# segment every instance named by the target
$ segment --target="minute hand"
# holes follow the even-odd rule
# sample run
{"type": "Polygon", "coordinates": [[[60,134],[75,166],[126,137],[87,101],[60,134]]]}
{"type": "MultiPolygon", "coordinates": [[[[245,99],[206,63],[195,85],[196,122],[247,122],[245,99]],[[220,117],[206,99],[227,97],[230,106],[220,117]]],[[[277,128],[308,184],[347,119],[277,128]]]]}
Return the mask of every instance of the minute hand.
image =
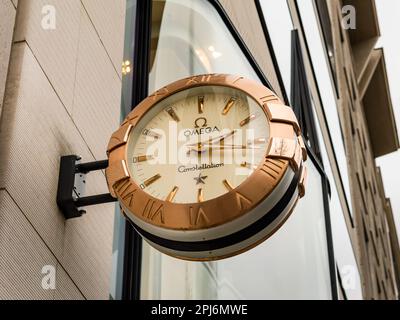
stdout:
{"type": "Polygon", "coordinates": [[[241,150],[252,149],[260,149],[260,147],[255,146],[237,145],[226,145],[228,144],[221,145],[209,144],[205,144],[201,146],[208,149],[237,149],[241,150]]]}
{"type": "Polygon", "coordinates": [[[217,137],[213,139],[212,138],[210,142],[208,143],[212,144],[225,142],[224,141],[225,139],[234,135],[235,135],[236,131],[237,130],[232,130],[231,132],[221,136],[217,137]]]}
{"type": "Polygon", "coordinates": [[[226,138],[233,136],[236,132],[236,130],[234,130],[224,135],[219,136],[203,143],[204,142],[189,144],[185,146],[190,147],[198,147],[198,149],[201,149],[201,147],[206,146],[215,145],[218,143],[223,143],[226,138]]]}

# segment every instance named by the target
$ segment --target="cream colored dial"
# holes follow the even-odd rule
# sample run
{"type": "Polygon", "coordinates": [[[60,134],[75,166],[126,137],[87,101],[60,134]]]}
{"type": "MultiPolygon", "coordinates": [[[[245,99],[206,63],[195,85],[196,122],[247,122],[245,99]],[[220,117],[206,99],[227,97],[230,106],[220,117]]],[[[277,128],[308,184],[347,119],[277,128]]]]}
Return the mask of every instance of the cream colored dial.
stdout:
{"type": "Polygon", "coordinates": [[[218,197],[237,187],[252,174],[253,170],[264,161],[269,135],[268,121],[264,110],[250,97],[241,91],[223,86],[202,86],[179,92],[163,100],[150,109],[135,127],[129,138],[127,155],[128,165],[132,178],[145,192],[158,199],[179,203],[194,203],[207,201],[218,197]]]}

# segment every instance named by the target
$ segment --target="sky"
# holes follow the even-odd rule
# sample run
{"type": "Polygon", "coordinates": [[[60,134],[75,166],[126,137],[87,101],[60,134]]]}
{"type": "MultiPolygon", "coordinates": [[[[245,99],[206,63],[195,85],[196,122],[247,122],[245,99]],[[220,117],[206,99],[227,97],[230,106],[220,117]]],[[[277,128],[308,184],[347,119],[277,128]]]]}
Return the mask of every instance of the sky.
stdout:
{"type": "MultiPolygon", "coordinates": [[[[381,37],[376,47],[383,47],[386,61],[389,83],[398,132],[400,128],[400,40],[399,36],[400,26],[400,0],[376,0],[377,9],[381,32],[381,37]]],[[[397,231],[400,239],[400,151],[396,152],[377,159],[377,165],[381,167],[386,196],[390,198],[397,228],[397,231]]]]}

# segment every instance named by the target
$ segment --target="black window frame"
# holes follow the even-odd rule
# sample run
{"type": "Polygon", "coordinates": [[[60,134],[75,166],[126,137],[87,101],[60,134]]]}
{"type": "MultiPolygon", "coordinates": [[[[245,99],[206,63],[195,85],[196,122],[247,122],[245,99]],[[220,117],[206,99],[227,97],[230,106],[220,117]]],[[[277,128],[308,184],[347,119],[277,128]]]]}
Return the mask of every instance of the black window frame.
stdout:
{"type": "Polygon", "coordinates": [[[338,85],[338,77],[336,69],[336,58],[334,54],[335,49],[334,44],[331,24],[329,24],[328,30],[326,26],[323,22],[326,18],[330,21],[329,11],[328,6],[326,0],[314,0],[314,4],[317,11],[321,29],[324,41],[326,56],[328,60],[330,69],[331,76],[334,84],[336,96],[339,100],[340,97],[338,85]],[[332,57],[328,56],[330,51],[332,52],[332,57]]]}
{"type": "MultiPolygon", "coordinates": [[[[297,0],[294,0],[295,9],[299,18],[300,26],[299,33],[300,31],[305,41],[305,50],[307,54],[307,59],[311,60],[311,55],[309,46],[306,37],[302,20],[297,0]]],[[[355,224],[354,219],[351,213],[348,196],[345,196],[345,204],[347,208],[348,215],[347,215],[351,224],[352,229],[355,229],[355,224]]],[[[323,106],[323,102],[321,92],[319,87],[317,85],[317,91],[318,99],[322,107],[321,113],[322,111],[323,121],[326,123],[328,123],[324,107],[323,106]]],[[[339,178],[340,187],[345,194],[345,190],[342,176],[340,173],[339,178]]],[[[333,155],[336,167],[339,168],[339,164],[335,150],[333,149],[333,155]]],[[[315,70],[313,64],[311,64],[311,68],[312,76],[316,82],[316,78],[317,79],[315,70]]],[[[328,129],[328,138],[330,145],[334,146],[332,136],[328,129]]],[[[344,132],[341,131],[342,137],[344,132]]]]}

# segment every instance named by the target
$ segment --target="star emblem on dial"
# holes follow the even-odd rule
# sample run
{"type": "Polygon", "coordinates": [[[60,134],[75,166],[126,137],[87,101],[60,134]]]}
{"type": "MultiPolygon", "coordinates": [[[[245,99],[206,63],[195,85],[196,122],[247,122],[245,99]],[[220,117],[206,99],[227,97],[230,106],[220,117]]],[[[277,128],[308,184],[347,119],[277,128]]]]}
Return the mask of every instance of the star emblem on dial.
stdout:
{"type": "Polygon", "coordinates": [[[202,173],[200,172],[199,176],[194,178],[195,182],[196,180],[196,185],[203,184],[205,184],[205,181],[203,180],[207,179],[208,176],[202,176],[202,173]]]}

